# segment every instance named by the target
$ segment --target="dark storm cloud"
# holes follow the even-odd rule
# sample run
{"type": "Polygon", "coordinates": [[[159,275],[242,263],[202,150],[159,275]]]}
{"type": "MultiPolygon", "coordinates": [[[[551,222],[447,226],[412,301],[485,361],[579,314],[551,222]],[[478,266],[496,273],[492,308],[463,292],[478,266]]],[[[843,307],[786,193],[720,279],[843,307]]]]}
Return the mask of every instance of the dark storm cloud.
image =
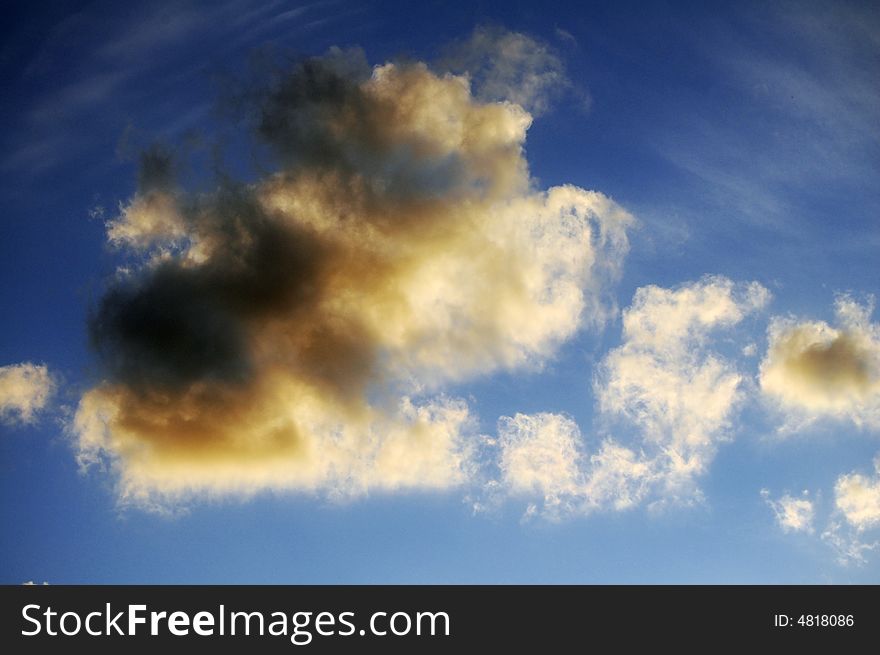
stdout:
{"type": "MultiPolygon", "coordinates": [[[[246,108],[257,138],[274,152],[279,169],[247,185],[220,178],[210,192],[186,193],[175,179],[177,165],[171,150],[157,145],[141,155],[138,192],[107,225],[109,243],[136,254],[114,279],[92,313],[89,333],[102,365],[103,381],[82,396],[75,422],[83,464],[108,458],[119,470],[121,496],[141,502],[196,493],[250,492],[267,488],[349,489],[451,486],[466,477],[470,447],[464,435],[471,421],[464,402],[426,395],[449,382],[506,368],[539,364],[586,321],[599,324],[608,313],[601,300],[626,251],[629,215],[604,196],[568,185],[537,192],[529,175],[522,147],[532,116],[511,97],[500,103],[477,100],[466,76],[434,73],[424,62],[389,63],[371,68],[360,50],[332,50],[325,56],[297,61],[249,96],[246,108]]],[[[544,52],[532,53],[534,42],[516,35],[505,41],[520,53],[494,68],[528,66],[523,93],[531,95],[544,52]]],[[[484,57],[505,56],[487,47],[484,57]]]]}
{"type": "MultiPolygon", "coordinates": [[[[340,392],[363,379],[370,368],[370,341],[359,344],[341,336],[319,309],[334,269],[355,257],[345,254],[311,230],[269,215],[247,187],[227,187],[209,198],[204,206],[192,205],[187,211],[192,237],[210,242],[210,256],[198,264],[179,257],[164,258],[137,274],[126,276],[110,287],[90,321],[90,336],[111,379],[132,387],[177,391],[199,381],[246,385],[254,373],[254,363],[247,337],[258,323],[282,319],[290,323],[289,332],[308,332],[308,344],[297,354],[295,366],[308,368],[307,376],[340,392]],[[344,356],[349,366],[335,359],[344,356]]],[[[359,326],[347,323],[341,333],[360,334],[359,326]]]]}
{"type": "Polygon", "coordinates": [[[163,191],[171,189],[175,183],[174,159],[171,150],[166,146],[159,144],[154,144],[140,154],[137,181],[140,193],[148,193],[152,191],[163,191]]]}

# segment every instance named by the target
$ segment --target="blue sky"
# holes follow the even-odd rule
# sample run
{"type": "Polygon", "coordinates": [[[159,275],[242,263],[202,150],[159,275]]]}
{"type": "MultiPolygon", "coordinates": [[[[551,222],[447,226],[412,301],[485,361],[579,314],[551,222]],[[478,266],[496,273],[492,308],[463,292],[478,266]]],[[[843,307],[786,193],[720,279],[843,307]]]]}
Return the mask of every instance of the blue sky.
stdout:
{"type": "Polygon", "coordinates": [[[880,132],[880,12],[869,3],[544,3],[228,2],[23,4],[10,8],[0,51],[4,79],[0,243],[0,429],[2,582],[70,583],[875,583],[880,573],[880,327],[871,312],[878,287],[880,132]],[[140,297],[200,304],[240,243],[221,241],[232,223],[257,240],[265,206],[268,226],[280,223],[323,253],[341,251],[317,313],[254,310],[265,279],[221,291],[217,320],[175,309],[199,331],[190,348],[153,351],[140,326],[154,314],[150,302],[130,336],[125,320],[140,297]],[[323,131],[332,103],[301,110],[277,90],[295,82],[301,56],[345,83],[360,100],[341,133],[323,131]],[[215,437],[209,410],[186,395],[201,384],[232,401],[232,428],[215,437]],[[453,123],[499,126],[460,139],[417,121],[438,106],[453,123]],[[267,451],[260,434],[289,413],[298,435],[267,451]],[[196,415],[189,428],[152,431],[130,417],[196,415]],[[316,357],[298,341],[302,324],[335,336],[316,357]],[[216,334],[231,355],[221,362],[186,359],[216,334]],[[334,201],[355,216],[354,238],[329,219],[334,201]],[[411,215],[440,231],[387,227],[383,217],[411,215]],[[374,218],[351,190],[365,180],[380,208],[374,218]],[[201,290],[191,298],[160,286],[169,277],[201,290]],[[362,383],[349,361],[376,356],[362,383]],[[381,254],[390,274],[354,267],[381,254]],[[311,175],[329,175],[330,200],[312,185],[311,175]],[[304,198],[315,202],[314,218],[288,208],[304,198]],[[254,207],[229,220],[229,197],[254,207]],[[247,358],[228,342],[246,333],[247,358]],[[338,320],[363,332],[337,335],[338,320]]]}

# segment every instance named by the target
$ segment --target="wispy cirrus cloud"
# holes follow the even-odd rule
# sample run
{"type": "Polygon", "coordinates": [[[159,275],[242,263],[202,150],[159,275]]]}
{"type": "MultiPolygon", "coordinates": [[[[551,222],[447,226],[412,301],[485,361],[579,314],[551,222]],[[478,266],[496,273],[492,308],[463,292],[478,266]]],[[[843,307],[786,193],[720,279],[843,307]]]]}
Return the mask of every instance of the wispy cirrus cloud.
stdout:
{"type": "Polygon", "coordinates": [[[224,0],[220,2],[184,1],[133,5],[122,11],[117,5],[86,7],[47,30],[41,46],[11,74],[25,78],[38,89],[44,79],[51,81],[49,92],[36,92],[17,113],[21,124],[17,132],[23,136],[6,144],[0,167],[10,173],[42,174],[86,150],[95,139],[85,138],[82,132],[87,127],[112,143],[119,135],[101,132],[110,120],[117,131],[132,119],[122,110],[129,108],[143,121],[156,121],[148,128],[181,131],[197,127],[205,112],[184,112],[184,123],[177,107],[171,113],[175,118],[169,119],[162,113],[165,95],[177,93],[200,77],[207,81],[208,63],[180,65],[193,59],[185,55],[196,41],[201,49],[242,56],[257,44],[284,33],[290,34],[319,18],[330,20],[351,10],[335,2],[304,3],[294,6],[284,2],[255,2],[251,0],[224,0]],[[61,62],[69,57],[75,51],[78,65],[61,80],[54,78],[61,62]],[[103,123],[93,123],[98,111],[103,123]],[[111,105],[115,115],[106,114],[111,105]]]}
{"type": "Polygon", "coordinates": [[[699,88],[683,87],[667,106],[661,127],[648,137],[662,156],[693,178],[703,200],[713,199],[726,217],[806,243],[813,231],[832,228],[808,201],[817,185],[844,197],[873,192],[880,146],[880,93],[874,80],[879,59],[875,34],[880,23],[880,14],[867,5],[814,5],[806,12],[800,3],[779,3],[772,6],[754,5],[734,18],[744,27],[739,32],[717,25],[698,36],[681,34],[685,43],[691,43],[692,56],[704,59],[710,72],[699,88]]]}

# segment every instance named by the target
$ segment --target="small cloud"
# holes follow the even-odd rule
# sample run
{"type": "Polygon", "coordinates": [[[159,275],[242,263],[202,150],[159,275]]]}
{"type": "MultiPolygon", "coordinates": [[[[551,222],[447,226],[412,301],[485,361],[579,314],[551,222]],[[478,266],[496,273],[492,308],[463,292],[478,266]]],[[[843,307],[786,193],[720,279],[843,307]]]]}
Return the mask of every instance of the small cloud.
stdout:
{"type": "Polygon", "coordinates": [[[821,535],[822,540],[836,552],[838,563],[843,566],[856,565],[864,565],[867,561],[868,554],[880,547],[880,541],[865,541],[862,535],[856,530],[838,520],[832,520],[827,528],[821,535]]]}
{"type": "Polygon", "coordinates": [[[0,367],[0,422],[10,425],[19,423],[30,424],[35,422],[37,414],[44,408],[54,392],[56,384],[47,367],[28,362],[0,367]]]}
{"type": "Polygon", "coordinates": [[[842,475],[838,478],[834,488],[835,498],[835,511],[826,530],[821,535],[822,540],[836,551],[839,563],[843,565],[864,565],[867,561],[867,555],[880,547],[877,529],[880,525],[880,455],[874,461],[874,474],[865,474],[854,472],[842,475]]]}
{"type": "Polygon", "coordinates": [[[835,485],[835,505],[851,526],[860,531],[880,526],[880,456],[875,461],[875,475],[863,475],[855,472],[840,476],[835,485]]]}
{"type": "Polygon", "coordinates": [[[873,297],[863,306],[847,296],[839,296],[836,303],[837,328],[823,321],[800,321],[789,318],[774,318],[769,329],[769,350],[760,367],[760,386],[765,395],[775,402],[788,418],[788,429],[823,418],[847,420],[860,427],[880,427],[880,325],[869,322],[873,308],[873,297]]]}
{"type": "Polygon", "coordinates": [[[760,493],[774,513],[778,525],[784,532],[803,532],[812,533],[815,512],[814,503],[808,498],[809,492],[805,490],[800,498],[786,494],[778,499],[771,499],[768,489],[762,489],[760,493]]]}

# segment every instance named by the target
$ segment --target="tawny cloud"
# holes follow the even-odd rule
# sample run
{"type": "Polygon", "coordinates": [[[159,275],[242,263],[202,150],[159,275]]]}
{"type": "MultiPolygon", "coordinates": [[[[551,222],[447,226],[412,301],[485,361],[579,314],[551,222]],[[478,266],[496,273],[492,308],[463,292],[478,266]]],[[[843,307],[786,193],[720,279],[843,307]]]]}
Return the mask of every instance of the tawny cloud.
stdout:
{"type": "Polygon", "coordinates": [[[0,422],[8,424],[25,423],[34,423],[39,412],[44,408],[54,392],[56,385],[47,367],[27,362],[0,367],[0,422]]]}
{"type": "Polygon", "coordinates": [[[760,381],[762,390],[772,402],[789,415],[793,423],[809,422],[823,417],[849,420],[859,426],[874,428],[880,426],[880,326],[869,321],[874,301],[861,305],[844,295],[836,300],[837,328],[822,321],[800,321],[789,318],[775,318],[769,329],[769,349],[761,365],[760,381]]]}
{"type": "Polygon", "coordinates": [[[500,478],[490,488],[540,499],[529,509],[552,517],[609,508],[624,510],[645,501],[689,503],[700,497],[696,480],[705,473],[720,443],[728,437],[732,415],[743,394],[743,378],[733,364],[710,350],[710,337],[718,330],[732,327],[768,302],[769,292],[758,283],[736,284],[723,277],[710,277],[673,290],[651,286],[639,289],[623,317],[623,344],[609,352],[600,365],[594,388],[603,418],[620,423],[620,430],[633,436],[625,441],[608,437],[589,455],[578,426],[568,418],[554,414],[520,415],[500,420],[498,441],[500,478]]]}
{"type": "Polygon", "coordinates": [[[531,115],[512,99],[490,102],[474,98],[467,76],[435,73],[423,63],[368,65],[361,52],[333,50],[327,56],[306,60],[275,80],[256,110],[256,134],[274,151],[281,169],[250,185],[223,184],[217,192],[194,196],[175,188],[167,159],[152,151],[138,193],[108,225],[108,240],[138,255],[143,263],[121,270],[92,314],[90,333],[104,370],[104,380],[83,395],[73,424],[83,465],[108,459],[118,472],[122,497],[142,503],[197,494],[247,493],[264,489],[314,489],[345,494],[377,489],[446,488],[468,477],[474,422],[465,403],[441,395],[445,384],[496,370],[538,365],[585,324],[601,324],[613,310],[606,297],[627,249],[626,230],[633,218],[604,195],[568,185],[536,191],[522,150],[531,115]]]}

